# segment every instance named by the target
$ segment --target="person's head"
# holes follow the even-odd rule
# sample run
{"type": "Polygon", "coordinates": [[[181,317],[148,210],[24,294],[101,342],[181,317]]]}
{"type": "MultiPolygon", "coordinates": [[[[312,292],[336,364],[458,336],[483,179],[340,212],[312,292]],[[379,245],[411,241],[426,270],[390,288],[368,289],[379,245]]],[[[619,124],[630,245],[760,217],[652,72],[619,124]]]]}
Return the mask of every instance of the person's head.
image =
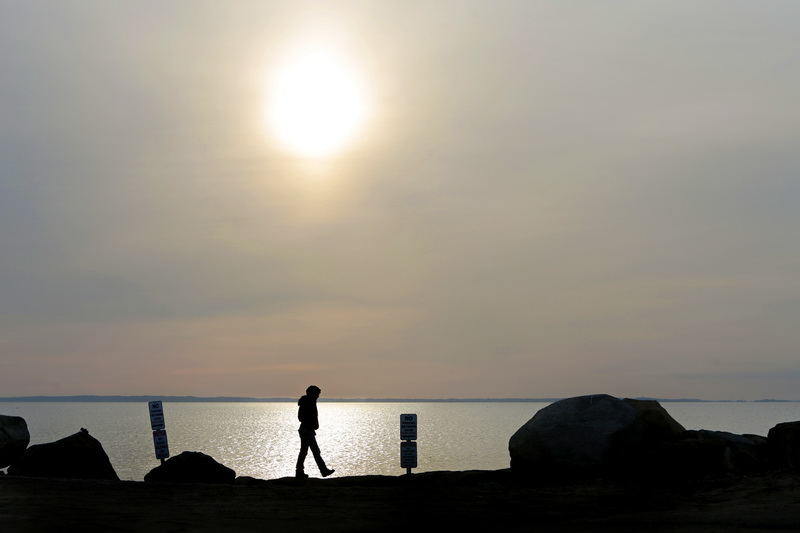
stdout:
{"type": "Polygon", "coordinates": [[[319,387],[312,385],[306,389],[306,394],[311,397],[317,398],[320,396],[321,390],[319,387]]]}

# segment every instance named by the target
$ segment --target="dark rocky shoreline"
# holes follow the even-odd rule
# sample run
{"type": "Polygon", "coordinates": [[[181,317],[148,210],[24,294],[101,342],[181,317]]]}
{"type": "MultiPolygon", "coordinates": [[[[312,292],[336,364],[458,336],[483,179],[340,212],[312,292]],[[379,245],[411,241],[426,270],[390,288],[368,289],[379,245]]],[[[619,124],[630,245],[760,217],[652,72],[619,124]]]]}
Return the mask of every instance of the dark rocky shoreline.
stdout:
{"type": "Polygon", "coordinates": [[[719,532],[798,531],[800,524],[800,476],[785,470],[753,475],[676,481],[672,483],[597,479],[569,482],[532,483],[515,476],[510,470],[433,472],[399,476],[366,476],[300,480],[285,478],[270,480],[238,478],[234,484],[149,483],[129,481],[55,479],[0,476],[0,523],[4,532],[84,531],[157,532],[279,531],[308,532],[408,531],[433,527],[450,531],[638,532],[719,532]]]}

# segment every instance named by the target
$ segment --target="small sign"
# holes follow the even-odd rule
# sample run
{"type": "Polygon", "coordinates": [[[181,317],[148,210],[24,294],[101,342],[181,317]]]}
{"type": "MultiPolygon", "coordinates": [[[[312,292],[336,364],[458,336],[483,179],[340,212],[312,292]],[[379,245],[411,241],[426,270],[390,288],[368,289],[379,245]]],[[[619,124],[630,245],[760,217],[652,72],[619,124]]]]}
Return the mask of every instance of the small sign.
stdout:
{"type": "Polygon", "coordinates": [[[400,414],[400,436],[401,440],[417,440],[417,414],[400,414]]]}
{"type": "Polygon", "coordinates": [[[167,436],[166,430],[162,429],[153,431],[153,435],[155,450],[155,454],[157,459],[163,459],[169,457],[169,452],[167,436]]]}
{"type": "Polygon", "coordinates": [[[401,468],[417,468],[417,443],[413,441],[400,442],[401,448],[401,468]]]}
{"type": "Polygon", "coordinates": [[[163,409],[163,405],[161,401],[149,401],[149,406],[151,425],[151,430],[165,429],[165,423],[163,409]]]}

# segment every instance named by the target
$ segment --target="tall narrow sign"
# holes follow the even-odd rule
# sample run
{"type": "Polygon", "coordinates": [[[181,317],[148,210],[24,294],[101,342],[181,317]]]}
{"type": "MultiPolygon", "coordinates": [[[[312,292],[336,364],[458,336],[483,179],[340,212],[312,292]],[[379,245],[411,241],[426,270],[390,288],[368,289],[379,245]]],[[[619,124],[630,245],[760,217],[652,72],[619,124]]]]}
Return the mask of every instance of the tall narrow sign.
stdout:
{"type": "Polygon", "coordinates": [[[402,414],[400,420],[400,436],[401,440],[417,440],[417,414],[402,414]]]}
{"type": "Polygon", "coordinates": [[[162,464],[169,455],[169,450],[163,410],[163,403],[160,401],[150,401],[149,408],[151,424],[151,428],[153,431],[153,435],[156,458],[161,460],[162,464]]]}
{"type": "Polygon", "coordinates": [[[401,447],[401,468],[406,468],[408,474],[411,474],[411,469],[417,467],[417,443],[415,442],[417,438],[417,414],[400,414],[400,427],[401,447]]]}
{"type": "Polygon", "coordinates": [[[151,429],[154,430],[165,429],[165,423],[163,409],[163,405],[161,401],[150,401],[149,404],[149,408],[151,425],[151,429]]]}

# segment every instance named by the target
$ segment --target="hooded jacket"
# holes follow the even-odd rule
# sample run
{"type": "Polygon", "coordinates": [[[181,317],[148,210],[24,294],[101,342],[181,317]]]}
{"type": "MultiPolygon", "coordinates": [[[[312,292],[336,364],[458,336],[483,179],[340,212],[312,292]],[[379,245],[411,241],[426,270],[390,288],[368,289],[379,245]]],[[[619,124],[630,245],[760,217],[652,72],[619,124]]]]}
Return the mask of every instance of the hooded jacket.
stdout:
{"type": "Polygon", "coordinates": [[[319,428],[318,413],[316,402],[316,398],[305,395],[298,400],[298,418],[301,423],[301,429],[307,429],[316,430],[319,428]]]}

